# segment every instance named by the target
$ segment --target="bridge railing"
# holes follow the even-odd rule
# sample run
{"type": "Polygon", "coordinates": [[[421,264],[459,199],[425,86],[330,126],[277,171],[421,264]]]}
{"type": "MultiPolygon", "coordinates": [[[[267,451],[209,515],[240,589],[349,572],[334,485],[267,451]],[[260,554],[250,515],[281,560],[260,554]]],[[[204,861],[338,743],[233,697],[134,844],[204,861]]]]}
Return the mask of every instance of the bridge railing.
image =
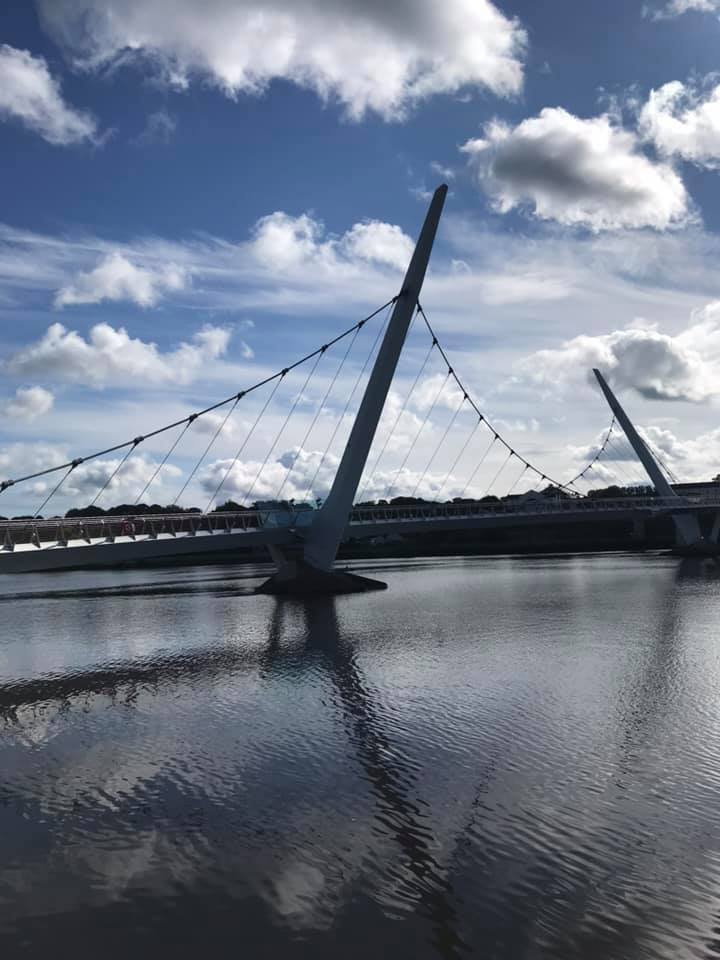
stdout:
{"type": "Polygon", "coordinates": [[[160,536],[195,535],[199,533],[227,533],[260,529],[266,524],[267,512],[253,511],[244,511],[239,513],[222,512],[207,514],[197,513],[125,515],[98,517],[86,517],[35,519],[21,519],[0,521],[0,550],[12,550],[17,546],[24,544],[45,545],[55,543],[62,547],[72,543],[110,543],[120,538],[133,539],[152,539],[160,536]]]}
{"type": "Polygon", "coordinates": [[[692,505],[699,506],[720,505],[720,496],[709,496],[701,499],[646,497],[623,498],[611,499],[579,498],[575,499],[553,498],[512,503],[502,502],[481,502],[450,504],[381,505],[355,508],[352,513],[350,523],[358,523],[414,520],[430,520],[443,518],[490,517],[501,515],[525,515],[604,512],[608,511],[686,509],[692,505]]]}
{"type": "MultiPolygon", "coordinates": [[[[0,551],[11,551],[22,545],[41,547],[109,543],[119,539],[131,540],[244,532],[278,527],[301,528],[312,522],[315,511],[306,508],[298,511],[283,509],[233,512],[168,514],[9,520],[0,521],[0,551]]],[[[521,502],[483,502],[436,504],[379,505],[354,508],[349,518],[349,525],[358,524],[494,517],[505,515],[523,516],[575,514],[586,515],[638,510],[654,512],[686,510],[701,507],[720,507],[720,496],[710,495],[696,498],[661,498],[657,497],[602,499],[581,498],[573,499],[551,498],[521,502]]]]}

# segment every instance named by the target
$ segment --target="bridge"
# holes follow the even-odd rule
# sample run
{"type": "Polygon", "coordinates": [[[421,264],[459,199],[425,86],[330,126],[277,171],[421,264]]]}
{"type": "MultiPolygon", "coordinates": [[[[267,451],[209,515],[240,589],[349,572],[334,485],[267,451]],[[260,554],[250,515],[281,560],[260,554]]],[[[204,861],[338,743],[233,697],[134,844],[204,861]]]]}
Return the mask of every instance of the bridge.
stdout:
{"type": "Polygon", "coordinates": [[[720,494],[691,498],[678,494],[669,469],[633,424],[599,370],[593,372],[613,414],[610,426],[585,466],[568,481],[556,479],[521,454],[485,416],[456,371],[420,303],[420,294],[448,187],[442,185],[433,196],[400,292],[363,319],[291,364],[236,393],[186,417],[109,446],[27,474],[0,481],[0,495],[23,489],[40,494],[42,502],[20,519],[0,521],[0,573],[20,573],[170,559],[262,547],[268,551],[278,570],[260,589],[272,593],[336,593],[381,588],[385,585],[332,567],[341,541],[429,531],[486,530],[520,525],[586,522],[589,517],[640,520],[657,516],[672,518],[678,546],[686,551],[716,552],[720,525],[720,494]],[[256,392],[263,399],[232,460],[226,461],[204,511],[172,510],[154,514],[130,507],[120,516],[93,516],[93,508],[113,486],[138,448],[167,434],[171,442],[134,502],[139,505],[158,478],[165,475],[186,435],[199,421],[211,426],[209,441],[187,474],[174,504],[179,504],[240,404],[256,392]],[[282,496],[361,334],[374,321],[381,322],[303,498],[284,502],[282,496]],[[295,449],[272,502],[263,508],[253,496],[321,362],[335,351],[337,363],[302,441],[295,449]],[[399,424],[433,356],[444,369],[422,419],[387,484],[387,496],[404,493],[406,502],[361,502],[386,455],[393,450],[399,424]],[[232,508],[215,509],[252,438],[267,435],[266,418],[277,391],[298,370],[301,381],[254,477],[232,508]],[[416,321],[428,338],[427,351],[406,397],[379,451],[372,446],[408,331],[416,321]],[[603,499],[587,496],[581,486],[595,475],[600,477],[603,458],[618,457],[619,443],[634,454],[654,495],[603,499]],[[421,473],[415,472],[412,489],[400,489],[409,459],[433,414],[443,404],[451,413],[421,473]],[[80,515],[44,516],[82,473],[87,484],[92,466],[100,466],[94,500],[80,515]],[[315,484],[362,383],[364,389],[327,497],[314,503],[315,484]],[[415,497],[425,479],[443,463],[431,503],[415,497]],[[492,464],[492,476],[482,483],[485,499],[467,497],[485,463],[492,464]],[[544,489],[543,495],[519,496],[512,492],[531,476],[544,489]],[[503,476],[513,479],[502,500],[491,495],[503,476]],[[703,537],[700,518],[710,513],[712,530],[703,537]],[[441,496],[453,482],[459,495],[444,503],[441,496]],[[461,489],[456,485],[459,468],[469,468],[461,489]],[[459,432],[461,444],[449,447],[459,432]]]}

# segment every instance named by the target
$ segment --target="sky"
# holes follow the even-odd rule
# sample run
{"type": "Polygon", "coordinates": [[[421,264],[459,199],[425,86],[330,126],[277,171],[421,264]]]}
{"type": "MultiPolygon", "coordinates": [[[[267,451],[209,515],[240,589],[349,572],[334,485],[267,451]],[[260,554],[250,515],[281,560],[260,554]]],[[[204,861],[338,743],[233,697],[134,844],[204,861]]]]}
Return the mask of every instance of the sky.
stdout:
{"type": "MultiPolygon", "coordinates": [[[[595,454],[611,419],[590,369],[601,368],[631,415],[680,479],[707,479],[720,472],[720,198],[720,0],[607,0],[603,3],[467,0],[265,0],[36,0],[0,8],[0,479],[13,478],[147,432],[248,387],[326,342],[396,294],[432,191],[445,181],[449,193],[422,298],[427,315],[470,396],[511,446],[548,475],[566,482],[595,454]]],[[[225,410],[196,422],[158,472],[175,434],[144,442],[120,468],[120,453],[77,468],[53,499],[51,513],[88,502],[110,478],[99,503],[133,502],[154,476],[147,500],[172,503],[208,443],[218,434],[181,496],[182,504],[205,506],[224,479],[220,498],[325,495],[363,387],[362,370],[384,315],[364,328],[340,370],[346,340],[323,356],[309,381],[303,366],[279,385],[246,397],[223,424],[225,410]],[[250,430],[267,400],[262,425],[250,430]]],[[[418,322],[410,333],[369,463],[390,439],[376,469],[362,481],[366,498],[414,491],[425,496],[519,492],[540,480],[512,459],[496,482],[504,454],[497,443],[474,475],[487,438],[434,350],[423,369],[429,338],[418,322]]],[[[5,490],[0,513],[34,512],[55,484],[50,479],[5,490]]],[[[593,475],[594,484],[639,478],[620,445],[605,454],[593,475]]]]}

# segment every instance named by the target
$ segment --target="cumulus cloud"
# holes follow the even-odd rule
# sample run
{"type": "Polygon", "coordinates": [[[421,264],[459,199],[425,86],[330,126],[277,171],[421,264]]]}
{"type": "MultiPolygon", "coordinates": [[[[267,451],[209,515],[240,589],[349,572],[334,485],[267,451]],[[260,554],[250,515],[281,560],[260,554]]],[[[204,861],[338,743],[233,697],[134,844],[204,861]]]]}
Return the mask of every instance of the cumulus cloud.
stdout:
{"type": "MultiPolygon", "coordinates": [[[[153,477],[160,464],[151,457],[138,452],[121,465],[121,457],[93,460],[79,466],[69,474],[61,489],[48,507],[48,516],[55,511],[63,514],[70,506],[86,505],[107,482],[107,489],[97,504],[105,507],[124,502],[133,503],[145,486],[153,477]]],[[[68,461],[72,455],[67,446],[41,443],[12,443],[0,448],[0,479],[11,478],[49,468],[68,461]]],[[[12,487],[4,496],[0,513],[31,513],[39,506],[35,499],[44,497],[55,485],[60,476],[58,472],[35,482],[12,487]]],[[[167,462],[159,470],[145,500],[149,502],[169,502],[177,491],[177,484],[183,474],[181,468],[167,462]]]]}
{"type": "MultiPolygon", "coordinates": [[[[201,474],[201,487],[208,494],[213,494],[227,472],[227,477],[218,498],[219,502],[231,498],[248,506],[251,501],[273,500],[282,487],[282,499],[304,502],[324,499],[332,486],[339,462],[339,457],[331,453],[323,458],[323,452],[295,447],[284,452],[264,467],[261,461],[236,461],[220,459],[208,465],[201,474]]],[[[441,492],[443,499],[458,495],[465,487],[465,481],[454,477],[446,478],[447,468],[422,473],[418,470],[404,467],[399,471],[395,468],[380,469],[361,483],[357,499],[370,500],[409,494],[417,487],[416,495],[431,499],[441,492]]],[[[482,492],[480,481],[472,490],[474,494],[482,492]]]]}
{"type": "Polygon", "coordinates": [[[438,408],[456,409],[463,397],[453,378],[439,372],[420,380],[412,393],[411,402],[414,408],[423,412],[429,411],[433,405],[438,408]]]}
{"type": "Polygon", "coordinates": [[[691,326],[675,336],[663,333],[654,325],[645,322],[606,334],[595,336],[581,335],[565,342],[560,348],[539,351],[519,363],[520,371],[537,383],[562,385],[587,375],[594,368],[599,368],[617,389],[632,388],[645,398],[701,402],[720,395],[720,302],[714,302],[693,314],[691,326]]]}
{"type": "Polygon", "coordinates": [[[356,257],[362,260],[383,264],[402,270],[407,269],[414,247],[413,241],[398,226],[374,220],[356,224],[341,238],[340,247],[348,257],[356,257]]]}
{"type": "Polygon", "coordinates": [[[53,323],[41,339],[10,356],[3,364],[6,371],[19,376],[40,375],[60,380],[97,386],[112,384],[127,384],[129,379],[140,380],[146,384],[189,383],[202,373],[204,365],[226,354],[230,336],[229,330],[207,325],[195,334],[191,343],[182,342],[177,348],[163,352],[154,343],[131,337],[123,327],[115,328],[104,322],[92,327],[87,339],[59,323],[53,323]]]}
{"type": "Polygon", "coordinates": [[[306,213],[295,217],[281,211],[260,218],[255,226],[251,248],[253,255],[265,267],[284,270],[302,269],[310,265],[332,272],[352,270],[360,262],[402,270],[407,267],[414,245],[412,241],[398,226],[374,220],[355,224],[340,237],[327,236],[323,224],[306,213]]]}
{"type": "MultiPolygon", "coordinates": [[[[152,459],[138,453],[127,460],[118,471],[121,463],[121,458],[99,459],[79,466],[71,473],[63,485],[62,498],[92,498],[107,484],[106,489],[98,501],[98,506],[106,507],[125,502],[133,503],[145,486],[152,478],[158,468],[159,464],[152,459]]],[[[167,463],[162,466],[144,500],[156,501],[168,495],[170,489],[163,486],[166,482],[177,480],[182,476],[182,470],[173,464],[167,463]]]]}
{"type": "Polygon", "coordinates": [[[660,153],[666,156],[676,156],[704,167],[717,168],[720,164],[720,84],[703,91],[691,84],[673,81],[651,92],[639,115],[639,132],[643,138],[653,143],[660,153]]]}
{"type": "Polygon", "coordinates": [[[54,396],[49,390],[39,386],[32,387],[18,387],[13,398],[7,400],[4,404],[0,404],[0,415],[13,420],[31,421],[47,413],[53,408],[54,396]]]}
{"type": "Polygon", "coordinates": [[[373,110],[386,119],[400,119],[411,105],[434,94],[453,93],[469,88],[486,88],[503,97],[518,93],[522,85],[522,58],[526,41],[525,31],[487,0],[400,0],[387,4],[338,0],[207,0],[202,4],[187,0],[39,0],[43,24],[68,51],[76,63],[91,69],[117,62],[142,61],[169,83],[185,89],[195,77],[209,81],[229,96],[261,93],[273,79],[284,79],[315,92],[323,101],[338,100],[354,120],[373,110]]]}
{"type": "Polygon", "coordinates": [[[231,438],[236,435],[238,427],[231,415],[227,420],[226,416],[230,408],[228,406],[223,413],[211,412],[207,413],[195,420],[192,427],[194,433],[210,436],[216,435],[231,438]]]}
{"type": "Polygon", "coordinates": [[[46,61],[41,57],[36,57],[26,50],[20,50],[3,43],[0,47],[0,118],[15,118],[53,145],[68,145],[86,140],[93,141],[97,136],[97,124],[91,114],[74,109],[65,102],[62,96],[59,82],[51,76],[46,61]]]}
{"type": "Polygon", "coordinates": [[[80,272],[73,282],[62,287],[55,296],[54,305],[60,308],[70,305],[99,303],[104,300],[118,301],[129,300],[145,308],[156,304],[163,292],[182,290],[187,282],[187,274],[185,270],[172,263],[157,267],[143,267],[135,265],[121,253],[115,252],[104,256],[97,266],[88,272],[80,272]]]}
{"type": "Polygon", "coordinates": [[[336,455],[328,453],[324,460],[322,451],[307,451],[292,447],[263,466],[263,461],[219,459],[210,464],[201,472],[200,485],[207,494],[213,494],[227,473],[218,500],[234,499],[239,502],[252,501],[274,499],[281,486],[283,499],[324,498],[331,488],[339,461],[336,455]]]}
{"type": "Polygon", "coordinates": [[[496,120],[486,125],[483,138],[468,140],[461,149],[467,154],[480,183],[499,212],[505,213],[515,208],[529,207],[537,218],[586,227],[594,231],[649,227],[659,230],[688,223],[689,200],[681,179],[670,165],[653,162],[640,152],[636,135],[616,126],[608,114],[583,120],[560,108],[544,108],[537,117],[526,119],[514,128],[496,120]]]}
{"type": "Polygon", "coordinates": [[[10,478],[43,470],[68,460],[68,450],[66,446],[46,443],[33,443],[15,442],[0,447],[0,478],[10,478]]]}

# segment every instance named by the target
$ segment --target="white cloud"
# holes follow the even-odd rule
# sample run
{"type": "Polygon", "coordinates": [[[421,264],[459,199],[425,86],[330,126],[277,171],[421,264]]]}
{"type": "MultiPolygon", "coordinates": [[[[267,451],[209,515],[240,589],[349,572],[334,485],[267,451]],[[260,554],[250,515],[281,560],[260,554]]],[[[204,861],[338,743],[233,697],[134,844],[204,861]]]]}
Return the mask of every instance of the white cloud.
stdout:
{"type": "MultiPolygon", "coordinates": [[[[638,431],[656,456],[675,474],[684,480],[708,479],[720,470],[720,428],[707,431],[685,441],[665,426],[650,425],[646,427],[638,426],[638,431]]],[[[626,485],[631,481],[645,483],[650,482],[624,435],[616,429],[612,435],[612,446],[608,446],[598,462],[587,475],[587,484],[598,487],[605,481],[626,485]]],[[[591,444],[569,448],[569,453],[577,464],[584,465],[596,455],[607,433],[606,429],[600,433],[591,444]]],[[[568,471],[567,478],[572,474],[568,471]]]]}
{"type": "Polygon", "coordinates": [[[10,419],[15,419],[25,421],[31,421],[47,413],[52,409],[54,402],[54,396],[51,392],[40,386],[17,388],[14,397],[2,404],[0,402],[0,415],[10,419]]]}
{"type": "Polygon", "coordinates": [[[51,76],[46,61],[41,57],[34,57],[29,51],[16,49],[4,43],[0,48],[0,117],[17,119],[53,145],[67,145],[85,140],[94,141],[97,136],[97,126],[93,117],[88,113],[76,110],[68,105],[62,98],[59,82],[51,76]]]}
{"type": "MultiPolygon", "coordinates": [[[[120,468],[121,458],[95,460],[77,467],[63,484],[61,502],[66,498],[78,498],[76,505],[84,505],[83,497],[91,499],[107,484],[106,488],[96,504],[101,507],[108,507],[124,502],[133,503],[160,465],[139,453],[129,458],[120,468]]],[[[145,502],[161,502],[169,495],[172,500],[168,481],[179,481],[183,471],[168,462],[161,467],[154,482],[144,498],[145,502]]],[[[66,503],[62,509],[67,509],[66,503]]]]}
{"type": "Polygon", "coordinates": [[[430,410],[433,405],[437,408],[447,408],[453,410],[457,408],[463,396],[452,377],[448,377],[445,370],[424,378],[417,384],[410,400],[414,408],[424,413],[430,410]]]}
{"type": "Polygon", "coordinates": [[[139,135],[132,141],[139,146],[149,146],[155,144],[165,144],[169,143],[177,127],[177,120],[163,108],[148,115],[146,121],[145,126],[139,135]]]}
{"type": "Polygon", "coordinates": [[[65,381],[100,386],[111,384],[127,385],[141,380],[145,384],[189,383],[201,374],[205,365],[226,353],[230,337],[229,330],[207,325],[195,334],[192,343],[181,343],[177,348],[163,352],[153,343],[130,337],[124,328],[114,328],[105,322],[92,326],[87,340],[77,332],[69,330],[60,323],[53,323],[40,340],[27,346],[8,358],[3,365],[6,371],[19,376],[40,375],[65,381]]]}
{"type": "Polygon", "coordinates": [[[661,332],[653,325],[646,322],[597,336],[581,335],[565,342],[559,349],[540,350],[520,363],[519,370],[536,383],[564,385],[588,376],[593,368],[599,368],[617,389],[632,388],[647,399],[683,400],[699,403],[720,395],[720,302],[714,302],[693,314],[691,325],[675,336],[661,332]]]}
{"type": "Polygon", "coordinates": [[[326,496],[332,484],[339,460],[334,454],[328,454],[323,461],[323,453],[319,451],[298,451],[296,447],[279,455],[264,466],[261,460],[234,461],[229,459],[219,459],[208,465],[201,473],[201,486],[206,494],[213,494],[227,472],[227,476],[217,500],[235,499],[244,503],[249,493],[251,501],[273,499],[282,486],[282,499],[302,499],[308,491],[318,468],[317,476],[307,496],[312,499],[326,496]],[[286,481],[287,471],[296,462],[289,477],[286,481]]]}
{"type": "MultiPolygon", "coordinates": [[[[684,231],[575,233],[540,224],[531,233],[502,231],[479,217],[459,217],[450,210],[434,256],[422,300],[458,371],[493,424],[499,418],[512,425],[507,440],[553,476],[564,471],[568,442],[579,444],[609,421],[605,402],[583,368],[574,380],[559,378],[572,386],[572,403],[548,380],[541,384],[526,377],[508,378],[519,358],[573,339],[580,331],[592,338],[625,329],[637,316],[651,317],[663,335],[675,337],[687,328],[689,313],[720,297],[717,269],[720,241],[696,225],[684,231]],[[517,425],[535,415],[541,428],[514,437],[517,425]],[[451,260],[460,258],[465,265],[452,269],[451,260]]],[[[38,346],[51,322],[36,307],[69,276],[91,269],[106,254],[118,251],[134,264],[150,268],[173,261],[197,280],[177,300],[172,324],[192,347],[193,316],[227,316],[228,328],[238,330],[226,355],[193,368],[197,391],[178,390],[169,370],[176,345],[165,322],[157,326],[157,347],[164,372],[147,377],[107,372],[106,360],[71,362],[69,375],[16,373],[5,365],[6,392],[37,382],[52,389],[56,380],[73,380],[42,424],[46,434],[67,441],[70,452],[102,448],[110,437],[124,438],[141,432],[151,402],[153,425],[172,421],[273,371],[332,336],[398,290],[398,271],[348,254],[345,246],[316,220],[317,231],[292,268],[259,259],[253,240],[233,244],[218,237],[196,236],[177,241],[147,236],[122,245],[89,235],[53,236],[0,227],[0,296],[16,301],[10,309],[0,305],[1,350],[6,358],[23,352],[17,343],[38,346]],[[240,344],[246,316],[255,320],[251,343],[258,355],[251,372],[243,361],[240,344]],[[103,382],[121,389],[95,393],[95,381],[86,378],[96,367],[103,382]],[[79,435],[77,425],[90,401],[96,414],[79,435]]],[[[634,396],[630,411],[645,423],[673,416],[679,436],[693,436],[717,425],[715,404],[656,403],[634,396]]],[[[331,420],[348,396],[377,326],[367,325],[307,447],[323,447],[332,430],[331,420]]],[[[399,394],[403,399],[429,346],[415,326],[402,353],[399,394]]],[[[313,411],[298,410],[283,441],[286,448],[302,441],[313,411]]],[[[401,422],[403,443],[409,443],[418,426],[406,411],[401,422]]],[[[0,436],[21,439],[23,427],[4,420],[0,436]]],[[[185,440],[199,457],[207,439],[190,432],[185,440]]],[[[276,435],[288,406],[282,403],[268,433],[276,435]]],[[[248,459],[263,461],[260,439],[246,451],[248,459]]],[[[286,392],[294,396],[303,384],[300,370],[286,392]]],[[[239,444],[234,441],[212,455],[229,456],[239,444]]],[[[333,368],[323,361],[318,373],[327,382],[333,368]]],[[[434,418],[441,430],[449,414],[441,409],[434,418]]],[[[90,344],[89,325],[76,328],[90,344]]],[[[350,425],[349,418],[338,435],[338,448],[350,425]]],[[[204,496],[188,488],[189,503],[204,496]]],[[[131,327],[132,337],[151,338],[131,327]]],[[[430,457],[429,445],[417,457],[430,457]]]]}
{"type": "Polygon", "coordinates": [[[648,100],[640,111],[638,124],[640,135],[653,143],[660,153],[666,156],[676,156],[704,167],[717,168],[720,164],[720,84],[703,92],[693,85],[674,81],[651,91],[648,100]]]}
{"type": "Polygon", "coordinates": [[[486,88],[501,96],[517,95],[522,85],[522,64],[526,35],[517,22],[508,18],[488,0],[397,0],[388,4],[354,2],[350,0],[207,0],[202,4],[188,0],[40,0],[43,24],[70,52],[76,63],[92,69],[111,63],[141,60],[169,83],[184,88],[195,78],[207,79],[229,96],[261,93],[273,79],[285,79],[315,92],[323,101],[338,100],[354,120],[373,110],[388,119],[398,119],[415,103],[434,94],[454,93],[467,88],[486,88]]]}
{"type": "Polygon", "coordinates": [[[431,161],[430,166],[431,170],[444,180],[451,180],[455,178],[455,171],[450,167],[443,165],[437,161],[431,161]]]}
{"type": "Polygon", "coordinates": [[[383,264],[402,270],[407,269],[414,247],[413,241],[398,226],[374,220],[355,224],[342,238],[340,242],[341,249],[350,258],[356,257],[362,260],[383,264]]]}
{"type": "Polygon", "coordinates": [[[690,217],[688,196],[679,176],[668,164],[653,162],[639,151],[637,136],[614,125],[608,114],[583,120],[560,108],[544,108],[537,117],[526,119],[513,129],[497,120],[485,125],[484,138],[470,140],[461,148],[468,156],[480,183],[490,197],[495,208],[504,213],[518,207],[529,207],[537,218],[586,227],[594,231],[649,227],[661,230],[687,223],[690,217]]]}
{"type": "Polygon", "coordinates": [[[62,287],[55,296],[55,306],[59,308],[70,305],[99,303],[104,300],[118,301],[129,300],[144,308],[155,305],[163,292],[183,290],[187,282],[187,272],[173,263],[158,267],[141,267],[134,264],[118,251],[107,255],[90,272],[80,272],[73,282],[62,287]]]}
{"type": "Polygon", "coordinates": [[[212,412],[207,413],[195,420],[192,426],[192,432],[209,436],[213,436],[219,431],[218,435],[220,435],[230,438],[236,435],[238,427],[233,419],[232,415],[226,419],[226,416],[230,409],[228,405],[223,411],[218,413],[212,412]]]}
{"type": "MultiPolygon", "coordinates": [[[[217,499],[221,502],[228,499],[234,499],[242,503],[274,499],[281,488],[281,499],[307,502],[325,498],[331,488],[340,458],[332,453],[323,458],[322,452],[294,447],[279,455],[261,470],[262,461],[234,461],[225,459],[217,460],[202,471],[201,488],[208,494],[212,494],[229,469],[228,476],[217,499]]],[[[376,500],[384,496],[408,495],[417,487],[416,495],[430,499],[441,492],[443,499],[458,495],[464,488],[466,480],[450,477],[443,487],[448,469],[436,464],[434,470],[425,474],[405,466],[399,473],[396,466],[382,468],[360,484],[358,496],[362,493],[363,500],[376,500]]],[[[483,492],[482,484],[472,487],[474,493],[483,492]]]]}
{"type": "MultiPolygon", "coordinates": [[[[0,479],[11,478],[43,470],[68,460],[67,446],[57,444],[15,442],[0,447],[0,479]]],[[[4,505],[0,512],[5,510],[4,505]]],[[[4,494],[6,502],[8,497],[4,494]]]]}
{"type": "Polygon", "coordinates": [[[719,0],[669,0],[668,3],[661,7],[654,7],[646,5],[643,10],[643,14],[657,20],[674,18],[690,11],[694,11],[708,13],[716,12],[720,6],[719,0]]]}
{"type": "Polygon", "coordinates": [[[258,261],[265,266],[283,269],[301,266],[311,260],[319,264],[332,263],[335,259],[331,244],[321,242],[322,225],[307,214],[294,217],[279,210],[259,219],[255,225],[252,249],[258,261]]]}
{"type": "Polygon", "coordinates": [[[304,270],[309,266],[338,274],[352,272],[364,263],[404,270],[407,266],[414,247],[412,240],[397,226],[379,221],[356,223],[340,237],[326,235],[323,224],[306,213],[295,217],[279,210],[260,219],[255,226],[251,249],[254,256],[263,266],[277,270],[304,270]]]}

